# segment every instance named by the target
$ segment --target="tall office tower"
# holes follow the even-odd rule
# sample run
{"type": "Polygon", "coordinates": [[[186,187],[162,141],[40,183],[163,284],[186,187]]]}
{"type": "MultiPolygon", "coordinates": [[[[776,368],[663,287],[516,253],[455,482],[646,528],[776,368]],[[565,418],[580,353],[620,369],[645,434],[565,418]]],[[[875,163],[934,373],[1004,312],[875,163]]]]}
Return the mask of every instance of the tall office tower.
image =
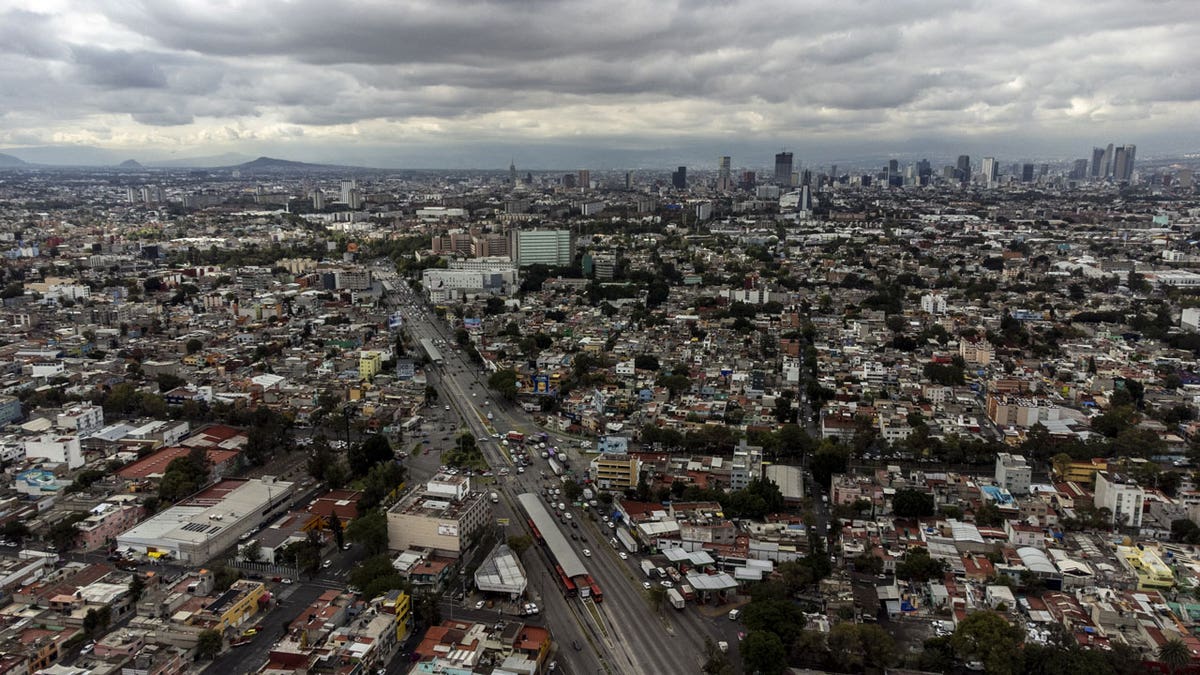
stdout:
{"type": "Polygon", "coordinates": [[[830,182],[835,184],[838,180],[838,167],[836,164],[832,164],[830,171],[830,182]]]}
{"type": "Polygon", "coordinates": [[[325,208],[326,201],[323,192],[319,189],[315,189],[312,193],[312,204],[314,209],[321,210],[325,208]]]}
{"type": "Polygon", "coordinates": [[[515,161],[510,162],[509,173],[509,182],[511,186],[516,186],[518,182],[518,178],[517,171],[515,165],[515,161]]]}
{"type": "Polygon", "coordinates": [[[1103,174],[1101,173],[1104,156],[1104,148],[1093,147],[1090,171],[1091,178],[1102,178],[1103,174]]]}
{"type": "Polygon", "coordinates": [[[1034,178],[1034,164],[1030,163],[1022,163],[1020,173],[1022,182],[1029,183],[1033,182],[1034,178]]]}
{"type": "Polygon", "coordinates": [[[1038,176],[1039,178],[1048,176],[1049,170],[1049,164],[1041,164],[1038,169],[1038,176]]]}
{"type": "Polygon", "coordinates": [[[671,178],[673,187],[679,190],[683,190],[686,189],[687,181],[686,171],[686,166],[679,166],[675,172],[673,172],[671,178]]]}
{"type": "Polygon", "coordinates": [[[780,152],[775,155],[774,182],[779,185],[791,185],[793,166],[793,153],[789,152],[780,152]]]}
{"type": "Polygon", "coordinates": [[[956,168],[956,177],[962,182],[969,182],[971,175],[970,155],[960,155],[957,159],[956,168]]]}
{"type": "Polygon", "coordinates": [[[717,183],[716,187],[718,191],[727,191],[732,188],[731,175],[731,157],[727,156],[722,156],[719,160],[719,165],[717,183]]]}
{"type": "Polygon", "coordinates": [[[757,180],[756,172],[752,171],[744,171],[741,179],[740,188],[744,190],[752,190],[755,188],[757,180]]]}
{"type": "Polygon", "coordinates": [[[800,190],[800,194],[798,202],[798,209],[802,211],[812,211],[812,206],[811,189],[810,185],[806,184],[801,186],[800,190]]]}
{"type": "Polygon", "coordinates": [[[355,179],[341,181],[340,190],[340,195],[342,203],[349,203],[351,199],[350,193],[357,187],[355,179]]]}
{"type": "Polygon", "coordinates": [[[572,189],[576,187],[576,174],[564,174],[561,180],[562,186],[567,189],[572,189]]]}
{"type": "Polygon", "coordinates": [[[624,183],[625,187],[625,190],[632,190],[633,182],[633,171],[629,171],[625,173],[625,179],[624,183]]]}
{"type": "Polygon", "coordinates": [[[1178,187],[1186,189],[1191,189],[1194,184],[1194,172],[1190,169],[1183,169],[1178,172],[1176,176],[1178,187]]]}
{"type": "Polygon", "coordinates": [[[799,179],[799,185],[812,185],[812,171],[808,169],[800,172],[799,179]]]}
{"type": "Polygon", "coordinates": [[[1114,153],[1114,147],[1111,143],[1106,146],[1102,164],[1102,169],[1101,178],[1108,178],[1113,175],[1114,153]]]}
{"type": "Polygon", "coordinates": [[[998,164],[994,157],[984,157],[982,161],[982,180],[985,186],[992,186],[998,179],[998,164]]]}
{"type": "Polygon", "coordinates": [[[1076,180],[1082,180],[1086,178],[1088,174],[1088,160],[1085,158],[1075,160],[1070,176],[1071,179],[1076,180]]]}
{"type": "Polygon", "coordinates": [[[899,164],[897,159],[892,159],[888,161],[887,170],[888,175],[894,175],[898,174],[899,170],[899,164]]]}
{"type": "Polygon", "coordinates": [[[590,189],[591,185],[590,176],[590,171],[586,169],[578,170],[578,185],[580,188],[585,190],[590,189]]]}
{"type": "Polygon", "coordinates": [[[1136,146],[1131,144],[1129,145],[1117,147],[1114,152],[1113,177],[1119,181],[1129,181],[1132,177],[1136,146]]]}

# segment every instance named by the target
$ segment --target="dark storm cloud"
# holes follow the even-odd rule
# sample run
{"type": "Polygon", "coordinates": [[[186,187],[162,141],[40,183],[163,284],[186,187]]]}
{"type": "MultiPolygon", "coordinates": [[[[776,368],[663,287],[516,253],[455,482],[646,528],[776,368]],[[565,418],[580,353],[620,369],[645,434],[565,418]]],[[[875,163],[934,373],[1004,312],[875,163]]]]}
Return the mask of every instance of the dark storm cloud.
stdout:
{"type": "Polygon", "coordinates": [[[818,2],[809,0],[635,1],[391,1],[331,2],[327,0],[60,0],[32,12],[0,4],[0,96],[22,95],[5,103],[6,117],[0,140],[111,127],[111,137],[185,143],[292,137],[308,128],[305,143],[411,142],[420,136],[450,143],[498,138],[542,142],[560,139],[651,144],[747,137],[764,142],[791,137],[853,140],[865,133],[884,138],[1018,134],[1042,137],[1152,133],[1187,125],[1200,110],[1199,13],[1191,0],[1133,3],[1123,0],[1015,0],[1002,4],[977,0],[818,2]]]}

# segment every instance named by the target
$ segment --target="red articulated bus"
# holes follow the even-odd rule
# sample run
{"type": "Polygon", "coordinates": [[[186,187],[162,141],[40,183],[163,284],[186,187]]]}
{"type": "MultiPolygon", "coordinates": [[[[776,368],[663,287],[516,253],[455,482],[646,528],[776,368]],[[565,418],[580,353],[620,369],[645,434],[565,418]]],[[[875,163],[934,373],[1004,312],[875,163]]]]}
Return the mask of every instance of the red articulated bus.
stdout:
{"type": "Polygon", "coordinates": [[[527,519],[527,523],[531,530],[534,538],[536,542],[540,543],[544,543],[542,535],[532,519],[527,519]]]}
{"type": "Polygon", "coordinates": [[[566,596],[571,597],[575,597],[577,594],[577,588],[574,582],[567,576],[560,565],[556,565],[555,569],[563,586],[566,596]]]}
{"type": "Polygon", "coordinates": [[[590,596],[594,602],[599,603],[603,601],[603,593],[598,583],[589,574],[585,580],[590,589],[590,596]]]}

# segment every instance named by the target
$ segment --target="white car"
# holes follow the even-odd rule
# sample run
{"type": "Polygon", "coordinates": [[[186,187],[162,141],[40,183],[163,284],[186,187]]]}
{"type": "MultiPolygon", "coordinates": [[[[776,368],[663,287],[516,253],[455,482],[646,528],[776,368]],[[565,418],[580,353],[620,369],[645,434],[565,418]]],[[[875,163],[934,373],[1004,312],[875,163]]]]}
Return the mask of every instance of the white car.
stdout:
{"type": "Polygon", "coordinates": [[[475,609],[477,610],[481,610],[483,609],[485,605],[485,601],[481,600],[482,601],[478,601],[475,605],[475,609]]]}
{"type": "Polygon", "coordinates": [[[644,581],[643,583],[642,581],[643,588],[648,591],[652,588],[652,584],[648,581],[644,581]]]}
{"type": "Polygon", "coordinates": [[[582,550],[583,555],[590,558],[592,554],[590,550],[591,549],[586,549],[586,548],[582,550]]]}
{"type": "Polygon", "coordinates": [[[671,581],[667,580],[662,580],[661,585],[665,588],[669,588],[667,589],[673,588],[673,584],[671,581]]]}
{"type": "Polygon", "coordinates": [[[618,553],[619,556],[621,560],[626,560],[628,559],[628,555],[624,552],[623,551],[618,553]]]}

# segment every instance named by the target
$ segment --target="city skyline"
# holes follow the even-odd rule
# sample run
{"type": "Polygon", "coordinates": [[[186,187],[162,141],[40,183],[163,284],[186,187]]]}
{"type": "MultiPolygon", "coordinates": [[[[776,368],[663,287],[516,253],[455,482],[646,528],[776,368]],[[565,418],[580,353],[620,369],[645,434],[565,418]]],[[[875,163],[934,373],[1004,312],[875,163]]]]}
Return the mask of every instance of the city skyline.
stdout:
{"type": "Polygon", "coordinates": [[[326,163],[393,168],[616,167],[710,165],[713,157],[732,156],[737,166],[768,166],[767,156],[786,146],[800,165],[851,161],[856,156],[972,155],[1031,159],[1085,157],[1097,142],[1136,143],[1141,157],[1200,150],[1194,42],[1200,22],[1189,2],[1155,2],[1153,10],[1118,2],[1033,3],[1007,10],[999,22],[992,5],[936,2],[904,7],[879,2],[831,9],[814,5],[686,2],[667,8],[592,6],[571,2],[535,7],[486,5],[273,3],[131,2],[39,3],[37,12],[0,0],[0,89],[9,93],[0,109],[0,151],[44,163],[100,164],[116,158],[158,161],[232,153],[326,163]]]}

